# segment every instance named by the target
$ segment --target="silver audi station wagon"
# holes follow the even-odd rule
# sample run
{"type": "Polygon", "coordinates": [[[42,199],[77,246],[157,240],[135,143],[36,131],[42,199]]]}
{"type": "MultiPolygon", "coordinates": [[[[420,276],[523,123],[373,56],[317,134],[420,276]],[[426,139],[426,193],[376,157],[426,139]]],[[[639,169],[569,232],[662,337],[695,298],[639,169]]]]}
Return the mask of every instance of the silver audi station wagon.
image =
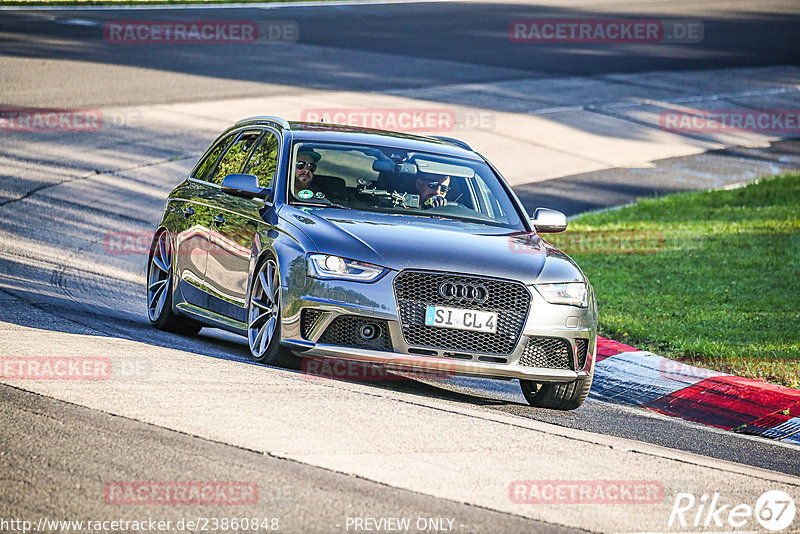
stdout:
{"type": "Polygon", "coordinates": [[[216,139],[191,172],[169,195],[161,222],[156,230],[148,263],[147,300],[150,320],[155,327],[185,334],[197,333],[203,326],[221,328],[246,336],[254,359],[268,364],[291,366],[301,358],[331,358],[367,362],[400,371],[443,370],[453,374],[498,379],[518,379],[527,401],[534,406],[566,410],[581,406],[591,387],[596,349],[597,312],[592,286],[572,259],[540,237],[542,233],[564,231],[568,225],[563,213],[539,207],[531,218],[496,168],[462,141],[327,124],[296,122],[265,116],[241,120],[216,139]]]}

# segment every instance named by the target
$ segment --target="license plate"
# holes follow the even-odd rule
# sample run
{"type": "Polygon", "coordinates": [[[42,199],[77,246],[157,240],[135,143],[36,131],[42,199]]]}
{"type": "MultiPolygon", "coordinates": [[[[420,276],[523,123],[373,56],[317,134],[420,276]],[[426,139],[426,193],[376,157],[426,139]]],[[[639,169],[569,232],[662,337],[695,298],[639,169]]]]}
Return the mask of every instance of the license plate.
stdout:
{"type": "Polygon", "coordinates": [[[426,306],[425,325],[439,327],[473,331],[492,333],[496,333],[497,327],[497,313],[474,310],[452,308],[439,306],[426,306]]]}

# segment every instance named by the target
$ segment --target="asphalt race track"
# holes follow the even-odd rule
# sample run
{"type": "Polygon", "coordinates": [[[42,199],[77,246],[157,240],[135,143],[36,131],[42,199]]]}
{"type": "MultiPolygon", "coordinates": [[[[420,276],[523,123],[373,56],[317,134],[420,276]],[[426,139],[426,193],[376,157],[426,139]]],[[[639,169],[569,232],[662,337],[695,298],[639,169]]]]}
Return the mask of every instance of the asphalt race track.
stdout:
{"type": "MultiPolygon", "coordinates": [[[[764,530],[755,519],[741,527],[708,524],[668,525],[678,494],[719,495],[720,502],[753,506],[764,491],[782,489],[800,505],[800,448],[763,439],[735,434],[593,399],[569,413],[528,408],[515,381],[393,379],[380,381],[327,380],[252,363],[245,339],[209,328],[192,339],[154,330],[147,320],[144,279],[149,242],[169,190],[182,179],[217,133],[243,115],[280,114],[296,120],[309,110],[433,106],[454,111],[459,120],[486,120],[482,128],[461,125],[447,135],[465,138],[505,173],[528,208],[545,205],[573,214],[672,191],[724,186],[800,168],[800,144],[790,136],[670,134],[653,127],[662,104],[796,110],[800,105],[800,8],[797,2],[611,2],[585,0],[578,3],[344,3],[187,9],[0,10],[0,120],[7,109],[102,109],[102,129],[34,132],[0,128],[0,358],[36,356],[107,357],[124,372],[102,381],[0,380],[0,532],[19,531],[2,520],[75,520],[150,519],[172,522],[171,532],[203,530],[177,527],[178,521],[249,517],[284,532],[392,531],[388,518],[410,518],[410,532],[676,532],[764,530]],[[510,20],[546,18],[702,21],[703,40],[693,43],[524,44],[509,40],[510,20]],[[106,22],[132,20],[286,21],[299,33],[283,42],[250,44],[113,44],[102,36],[106,22]],[[233,481],[257,488],[256,499],[240,504],[121,504],[108,496],[115,483],[233,481]],[[521,505],[509,495],[516,480],[646,484],[661,492],[656,500],[589,505],[568,500],[521,505]]],[[[43,526],[43,532],[91,531],[88,527],[43,526]]],[[[799,518],[782,532],[800,532],[799,518]]]]}

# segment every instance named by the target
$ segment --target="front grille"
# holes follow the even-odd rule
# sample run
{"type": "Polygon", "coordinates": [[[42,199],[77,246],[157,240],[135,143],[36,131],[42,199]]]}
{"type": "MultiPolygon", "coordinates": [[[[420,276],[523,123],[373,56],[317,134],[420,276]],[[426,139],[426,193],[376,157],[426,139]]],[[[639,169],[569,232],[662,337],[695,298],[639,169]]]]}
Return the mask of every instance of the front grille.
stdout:
{"type": "Polygon", "coordinates": [[[342,315],[333,320],[325,330],[319,341],[320,343],[366,349],[391,352],[393,348],[387,322],[383,320],[376,320],[350,315],[342,315]],[[378,330],[376,337],[370,340],[363,339],[360,334],[361,327],[366,324],[374,325],[378,330]]]}
{"type": "Polygon", "coordinates": [[[588,351],[588,346],[589,340],[584,338],[576,339],[576,349],[578,360],[578,369],[583,369],[586,363],[588,351]]]}
{"type": "Polygon", "coordinates": [[[404,271],[395,278],[394,285],[401,320],[404,339],[408,345],[467,352],[507,355],[514,351],[527,317],[531,296],[523,283],[464,275],[414,271],[404,271]],[[458,308],[497,312],[498,316],[496,333],[476,332],[429,326],[423,324],[427,305],[437,305],[458,308]],[[481,284],[488,290],[488,298],[482,303],[444,299],[439,293],[439,287],[444,281],[459,284],[481,284]]]}
{"type": "Polygon", "coordinates": [[[572,369],[572,355],[568,341],[560,338],[538,337],[531,337],[528,340],[522,355],[519,360],[519,365],[533,367],[556,369],[572,369]]]}
{"type": "Polygon", "coordinates": [[[312,331],[324,313],[319,310],[304,308],[301,313],[301,334],[304,339],[310,340],[310,336],[312,331]]]}

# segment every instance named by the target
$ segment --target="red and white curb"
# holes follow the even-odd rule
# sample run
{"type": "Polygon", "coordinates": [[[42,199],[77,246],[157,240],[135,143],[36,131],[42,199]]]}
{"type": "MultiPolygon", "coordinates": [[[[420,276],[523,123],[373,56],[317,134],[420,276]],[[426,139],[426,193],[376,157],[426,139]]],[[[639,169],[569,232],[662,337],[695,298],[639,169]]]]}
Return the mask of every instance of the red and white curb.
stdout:
{"type": "Polygon", "coordinates": [[[668,415],[722,429],[771,438],[787,443],[800,444],[800,391],[785,387],[687,365],[599,336],[594,380],[591,392],[592,396],[607,401],[647,408],[668,415]]]}

